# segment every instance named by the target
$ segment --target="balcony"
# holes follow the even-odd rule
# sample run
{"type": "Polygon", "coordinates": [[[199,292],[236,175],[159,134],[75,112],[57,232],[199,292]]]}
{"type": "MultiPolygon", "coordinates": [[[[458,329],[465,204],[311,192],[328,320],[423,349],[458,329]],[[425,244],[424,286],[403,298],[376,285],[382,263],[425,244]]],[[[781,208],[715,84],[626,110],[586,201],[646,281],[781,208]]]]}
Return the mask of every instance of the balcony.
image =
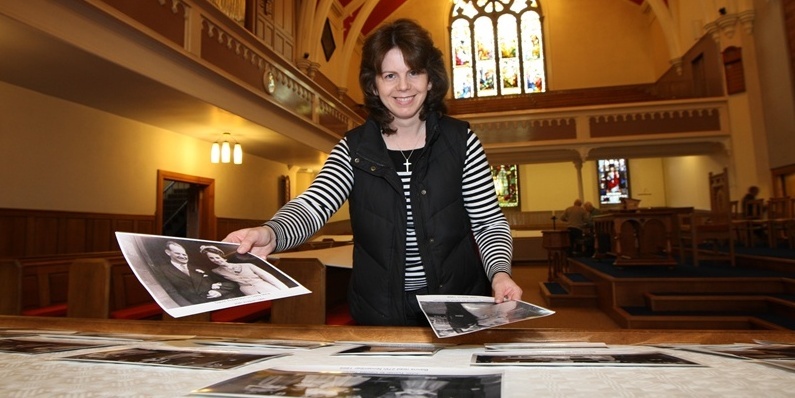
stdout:
{"type": "MultiPolygon", "coordinates": [[[[205,1],[193,0],[89,0],[62,2],[41,0],[30,2],[3,2],[0,6],[0,53],[16,62],[0,63],[0,80],[210,142],[222,131],[233,131],[249,153],[278,162],[315,168],[347,130],[363,122],[360,108],[320,75],[312,77],[266,45],[263,41],[205,1]]],[[[726,150],[729,144],[728,109],[725,97],[675,99],[647,93],[639,86],[540,93],[512,98],[449,101],[452,115],[469,121],[482,140],[493,163],[579,162],[600,157],[648,157],[704,154],[726,150]]]]}

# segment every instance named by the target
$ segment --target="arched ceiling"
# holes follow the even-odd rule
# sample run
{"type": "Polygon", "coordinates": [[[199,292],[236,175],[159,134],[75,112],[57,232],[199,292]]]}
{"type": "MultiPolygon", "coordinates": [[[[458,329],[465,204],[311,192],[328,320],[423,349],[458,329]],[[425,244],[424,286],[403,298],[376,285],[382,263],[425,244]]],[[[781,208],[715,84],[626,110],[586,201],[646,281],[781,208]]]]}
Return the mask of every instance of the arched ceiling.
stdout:
{"type": "MultiPolygon", "coordinates": [[[[386,19],[399,8],[405,4],[407,0],[391,0],[389,1],[378,1],[376,5],[368,17],[362,29],[362,34],[366,35],[386,19]]],[[[355,18],[358,11],[357,10],[345,20],[344,24],[346,32],[355,18]]],[[[344,7],[357,0],[339,0],[340,4],[344,7]]],[[[627,0],[638,5],[640,5],[646,0],[627,0]]],[[[663,2],[667,4],[667,0],[663,2]]]]}

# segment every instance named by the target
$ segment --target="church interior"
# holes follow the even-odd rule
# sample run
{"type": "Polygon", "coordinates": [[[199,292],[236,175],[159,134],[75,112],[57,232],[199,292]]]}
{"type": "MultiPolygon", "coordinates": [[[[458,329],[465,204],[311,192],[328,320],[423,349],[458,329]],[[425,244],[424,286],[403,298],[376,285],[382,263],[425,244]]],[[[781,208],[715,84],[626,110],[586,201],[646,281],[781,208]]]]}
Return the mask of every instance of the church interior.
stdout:
{"type": "MultiPolygon", "coordinates": [[[[513,233],[513,277],[524,291],[523,300],[556,311],[552,316],[525,320],[453,339],[457,343],[591,340],[622,344],[757,341],[795,342],[795,103],[795,0],[297,0],[33,0],[0,2],[0,149],[2,190],[0,210],[0,328],[53,328],[91,331],[169,334],[201,333],[208,336],[439,342],[427,329],[397,331],[356,325],[349,313],[346,296],[355,239],[346,202],[315,235],[297,248],[267,257],[274,266],[309,289],[313,294],[243,304],[176,318],[161,307],[143,285],[119,243],[117,232],[220,242],[231,231],[260,225],[310,185],[331,151],[347,132],[369,120],[358,80],[364,38],[380,26],[402,17],[416,21],[428,30],[445,59],[451,87],[445,98],[448,116],[467,121],[484,146],[498,199],[513,233]],[[576,199],[598,209],[587,227],[573,232],[563,215],[576,199]]],[[[177,386],[191,385],[186,376],[177,386]]]]}
{"type": "Polygon", "coordinates": [[[429,31],[444,56],[452,86],[445,100],[449,116],[467,121],[481,140],[493,172],[495,190],[514,237],[513,276],[525,292],[524,300],[558,312],[553,316],[515,323],[520,330],[790,331],[795,329],[795,72],[795,2],[788,0],[513,0],[387,1],[365,0],[72,0],[0,1],[0,119],[3,192],[0,196],[0,314],[20,324],[88,318],[113,321],[331,325],[357,328],[347,312],[346,295],[353,239],[347,202],[313,238],[289,252],[267,259],[317,294],[249,304],[175,319],[162,310],[140,283],[120,249],[115,232],[218,241],[234,230],[259,225],[309,186],[333,148],[348,131],[368,120],[358,79],[362,40],[379,26],[399,18],[413,19],[429,31]],[[593,204],[600,212],[582,235],[572,236],[562,215],[575,199],[593,204]]]}

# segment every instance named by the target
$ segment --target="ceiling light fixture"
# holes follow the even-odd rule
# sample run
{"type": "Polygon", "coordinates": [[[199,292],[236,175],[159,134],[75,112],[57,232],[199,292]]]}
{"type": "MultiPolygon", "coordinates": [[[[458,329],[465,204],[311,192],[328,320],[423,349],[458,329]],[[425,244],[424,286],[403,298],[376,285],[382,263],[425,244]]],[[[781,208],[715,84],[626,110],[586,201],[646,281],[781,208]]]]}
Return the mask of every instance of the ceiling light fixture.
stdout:
{"type": "Polygon", "coordinates": [[[230,163],[231,160],[235,164],[242,164],[242,158],[243,156],[242,147],[229,132],[224,132],[221,138],[220,138],[213,143],[211,149],[211,163],[230,163]],[[230,143],[230,139],[234,144],[230,143]]]}

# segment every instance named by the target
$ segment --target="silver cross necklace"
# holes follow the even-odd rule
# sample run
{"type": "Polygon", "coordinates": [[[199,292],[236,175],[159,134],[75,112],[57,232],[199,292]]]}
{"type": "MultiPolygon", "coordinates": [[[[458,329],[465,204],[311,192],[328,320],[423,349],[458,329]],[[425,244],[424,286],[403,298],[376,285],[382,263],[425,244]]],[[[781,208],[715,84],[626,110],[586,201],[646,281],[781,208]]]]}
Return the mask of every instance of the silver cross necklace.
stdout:
{"type": "Polygon", "coordinates": [[[413,149],[410,152],[408,156],[406,156],[403,150],[396,144],[401,155],[405,160],[403,164],[406,168],[405,172],[410,172],[410,166],[413,164],[409,161],[418,144],[423,135],[423,134],[420,133],[415,144],[413,149]]]}

